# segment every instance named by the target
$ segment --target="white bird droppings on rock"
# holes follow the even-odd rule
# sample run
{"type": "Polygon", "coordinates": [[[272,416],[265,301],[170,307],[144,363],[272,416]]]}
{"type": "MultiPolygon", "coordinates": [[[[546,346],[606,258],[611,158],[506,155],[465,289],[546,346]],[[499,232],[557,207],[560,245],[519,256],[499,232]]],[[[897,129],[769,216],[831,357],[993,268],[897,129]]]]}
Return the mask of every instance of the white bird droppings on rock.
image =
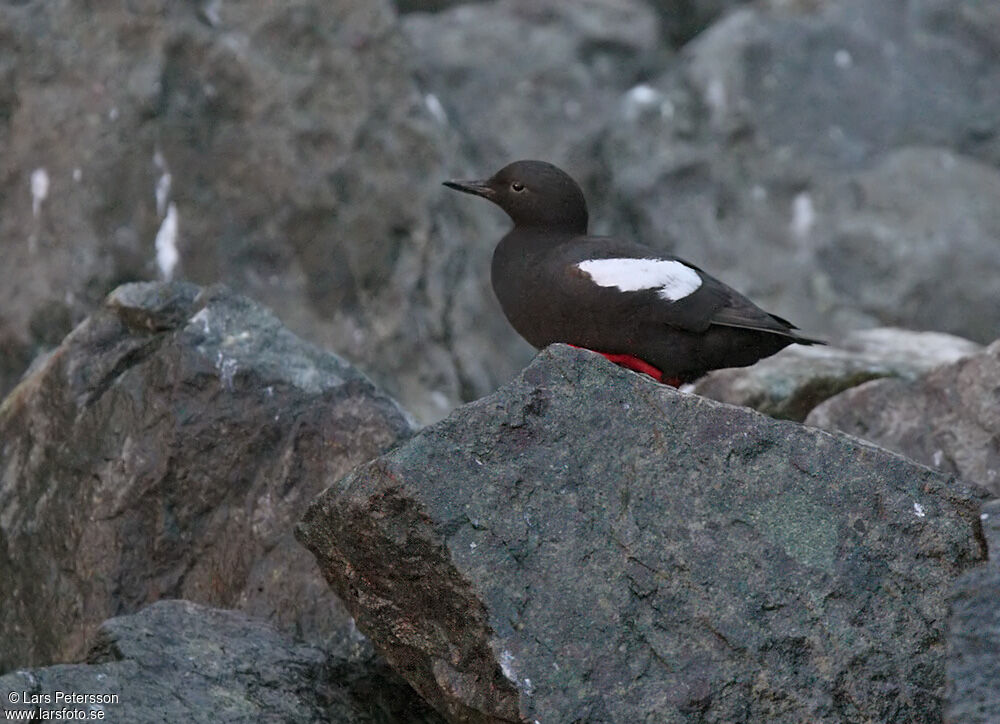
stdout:
{"type": "Polygon", "coordinates": [[[251,333],[245,330],[237,334],[228,334],[222,341],[222,346],[233,346],[241,343],[251,338],[251,333]]]}
{"type": "Polygon", "coordinates": [[[154,153],[153,158],[154,165],[160,173],[154,188],[154,194],[156,202],[157,213],[160,217],[164,216],[166,210],[172,183],[172,177],[162,152],[157,148],[154,153]]]}
{"type": "Polygon", "coordinates": [[[154,191],[157,211],[158,216],[163,217],[167,208],[167,204],[172,182],[172,176],[165,168],[157,180],[154,191]]]}
{"type": "Polygon", "coordinates": [[[522,690],[524,694],[529,695],[533,692],[533,684],[529,678],[520,679],[517,675],[514,669],[514,657],[507,649],[501,653],[500,660],[501,671],[508,680],[522,690]]]}
{"type": "Polygon", "coordinates": [[[438,97],[432,93],[427,93],[424,98],[425,105],[436,121],[445,126],[449,120],[446,112],[438,97]]]}
{"type": "Polygon", "coordinates": [[[792,206],[792,217],[790,227],[794,235],[801,238],[807,237],[815,224],[816,218],[815,211],[811,197],[807,192],[801,192],[795,196],[792,206]]]}
{"type": "Polygon", "coordinates": [[[33,201],[32,205],[34,218],[38,218],[40,214],[41,206],[47,197],[49,192],[50,182],[49,176],[45,168],[37,168],[32,173],[30,179],[30,185],[33,201]]]}
{"type": "Polygon", "coordinates": [[[630,89],[626,94],[626,102],[635,103],[641,105],[651,105],[660,101],[660,93],[649,85],[645,84],[639,84],[630,89]]]}
{"type": "Polygon", "coordinates": [[[623,99],[623,111],[626,118],[632,120],[638,118],[640,114],[648,108],[660,104],[663,98],[661,93],[647,84],[640,84],[635,86],[626,92],[623,99]]]}
{"type": "Polygon", "coordinates": [[[172,279],[173,273],[179,260],[179,253],[177,248],[178,224],[178,215],[175,203],[170,203],[165,217],[157,233],[155,241],[156,259],[159,270],[163,279],[167,281],[172,279]]]}
{"type": "Polygon", "coordinates": [[[921,504],[914,502],[913,504],[914,512],[917,517],[922,518],[926,516],[925,510],[921,504]]]}
{"type": "Polygon", "coordinates": [[[509,651],[505,650],[501,653],[500,660],[500,664],[502,672],[506,678],[512,682],[516,683],[516,675],[512,667],[514,659],[513,655],[509,651]]]}
{"type": "Polygon", "coordinates": [[[238,369],[238,361],[234,358],[225,357],[221,351],[217,353],[216,367],[219,373],[220,380],[225,388],[230,391],[234,389],[233,383],[235,375],[238,369]]]}
{"type": "Polygon", "coordinates": [[[190,318],[189,322],[201,325],[203,333],[207,335],[211,332],[209,321],[209,314],[208,307],[205,307],[190,318]]]}
{"type": "Polygon", "coordinates": [[[170,173],[166,171],[158,178],[154,192],[156,201],[157,213],[162,218],[164,215],[172,181],[172,177],[170,173]]]}
{"type": "Polygon", "coordinates": [[[431,401],[434,405],[442,410],[448,410],[452,405],[448,397],[443,393],[437,390],[433,390],[430,394],[431,401]]]}

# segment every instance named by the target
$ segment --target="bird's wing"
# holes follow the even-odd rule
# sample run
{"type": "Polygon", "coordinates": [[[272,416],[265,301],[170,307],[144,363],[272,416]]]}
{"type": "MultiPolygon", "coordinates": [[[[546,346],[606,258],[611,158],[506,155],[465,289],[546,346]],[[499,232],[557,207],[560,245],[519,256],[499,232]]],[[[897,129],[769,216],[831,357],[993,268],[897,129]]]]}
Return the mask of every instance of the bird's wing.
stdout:
{"type": "Polygon", "coordinates": [[[629,300],[635,308],[669,326],[692,332],[704,332],[713,324],[773,333],[808,342],[793,331],[797,328],[786,320],[764,311],[743,295],[694,265],[676,257],[655,252],[639,245],[606,238],[594,237],[575,244],[573,252],[566,256],[565,278],[572,279],[577,290],[585,290],[587,285],[616,292],[629,300]]]}

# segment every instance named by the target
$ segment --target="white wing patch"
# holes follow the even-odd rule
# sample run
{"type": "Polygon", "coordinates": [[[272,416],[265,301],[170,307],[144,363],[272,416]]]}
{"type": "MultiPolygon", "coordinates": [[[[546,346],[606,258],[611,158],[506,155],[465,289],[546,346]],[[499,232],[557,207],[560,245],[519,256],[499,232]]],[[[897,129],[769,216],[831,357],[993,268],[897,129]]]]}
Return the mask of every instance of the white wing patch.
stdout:
{"type": "Polygon", "coordinates": [[[613,258],[586,260],[575,265],[586,274],[598,285],[604,287],[615,287],[624,292],[655,290],[662,299],[673,302],[688,296],[699,288],[703,281],[695,270],[678,261],[657,259],[613,258]]]}

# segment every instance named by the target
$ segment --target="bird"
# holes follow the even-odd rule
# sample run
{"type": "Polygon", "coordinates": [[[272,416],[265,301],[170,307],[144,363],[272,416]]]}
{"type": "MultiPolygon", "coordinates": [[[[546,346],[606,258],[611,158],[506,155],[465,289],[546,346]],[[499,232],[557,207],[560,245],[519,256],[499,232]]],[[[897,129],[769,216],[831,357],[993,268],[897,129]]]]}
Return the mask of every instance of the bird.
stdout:
{"type": "Polygon", "coordinates": [[[597,352],[612,362],[675,387],[691,382],[713,369],[748,366],[794,343],[809,345],[826,343],[800,334],[791,322],[761,309],[748,298],[688,261],[618,237],[588,235],[588,207],[581,188],[566,172],[545,161],[523,160],[510,163],[485,180],[447,180],[445,187],[484,198],[499,206],[510,217],[514,227],[498,241],[491,262],[491,283],[502,310],[515,331],[538,350],[557,342],[597,352]]]}

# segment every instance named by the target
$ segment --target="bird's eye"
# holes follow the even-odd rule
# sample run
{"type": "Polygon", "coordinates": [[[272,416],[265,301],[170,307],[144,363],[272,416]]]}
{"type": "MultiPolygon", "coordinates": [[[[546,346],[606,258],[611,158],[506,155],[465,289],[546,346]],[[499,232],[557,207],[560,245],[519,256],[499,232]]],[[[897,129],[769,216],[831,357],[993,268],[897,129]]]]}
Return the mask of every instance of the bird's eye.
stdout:
{"type": "Polygon", "coordinates": [[[518,181],[514,181],[511,185],[511,189],[515,192],[521,192],[525,189],[524,184],[518,181]]]}

